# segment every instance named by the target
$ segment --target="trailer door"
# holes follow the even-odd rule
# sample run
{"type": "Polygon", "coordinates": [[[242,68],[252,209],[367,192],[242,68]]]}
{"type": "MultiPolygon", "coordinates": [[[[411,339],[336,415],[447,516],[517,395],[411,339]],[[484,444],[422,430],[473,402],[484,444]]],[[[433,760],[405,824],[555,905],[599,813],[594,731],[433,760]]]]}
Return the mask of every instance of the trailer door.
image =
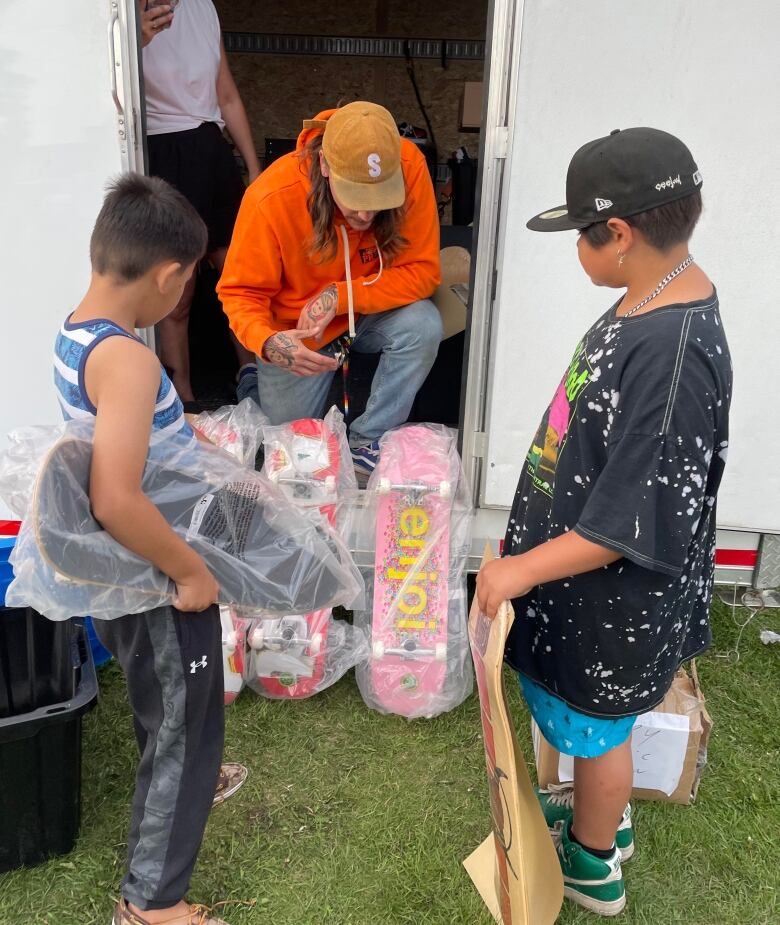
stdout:
{"type": "Polygon", "coordinates": [[[748,15],[729,0],[602,0],[598,3],[571,3],[564,0],[525,0],[513,71],[515,83],[496,257],[496,291],[491,320],[486,396],[484,464],[478,489],[482,507],[509,507],[527,447],[579,338],[611,302],[615,293],[593,287],[578,265],[574,233],[534,234],[524,227],[529,216],[564,202],[566,169],[571,155],[582,143],[618,128],[647,125],[670,131],[688,143],[703,173],[705,213],[691,243],[692,252],[717,284],[735,371],[730,457],[719,503],[719,526],[780,533],[780,421],[774,387],[780,330],[777,289],[780,260],[780,226],[773,215],[780,196],[777,154],[780,137],[780,57],[776,52],[780,7],[774,0],[755,0],[748,15]]]}
{"type": "Polygon", "coordinates": [[[89,280],[89,238],[108,177],[125,169],[143,170],[143,148],[140,139],[140,102],[135,0],[75,0],[38,4],[27,0],[4,0],[0,5],[0,170],[3,191],[0,212],[0,251],[2,258],[0,361],[2,396],[0,400],[0,447],[6,446],[6,433],[23,425],[50,423],[60,419],[52,381],[52,348],[59,324],[83,293],[89,280]]]}

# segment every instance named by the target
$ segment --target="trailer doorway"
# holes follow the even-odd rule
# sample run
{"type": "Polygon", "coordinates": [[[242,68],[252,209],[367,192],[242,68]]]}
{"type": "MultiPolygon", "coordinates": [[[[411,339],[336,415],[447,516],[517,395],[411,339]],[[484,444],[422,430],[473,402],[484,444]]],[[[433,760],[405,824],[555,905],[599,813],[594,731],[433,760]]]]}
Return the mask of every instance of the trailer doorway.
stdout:
{"type": "MultiPolygon", "coordinates": [[[[473,257],[477,170],[481,138],[482,91],[489,1],[453,0],[449,4],[429,7],[403,0],[353,0],[328,6],[308,0],[274,0],[261,4],[235,0],[215,0],[230,65],[247,111],[257,152],[263,167],[293,148],[303,120],[323,109],[364,98],[386,105],[405,134],[414,138],[428,160],[439,206],[442,248],[462,248],[473,257]]],[[[190,321],[191,376],[198,407],[214,407],[233,400],[237,358],[229,337],[226,320],[214,292],[216,273],[206,267],[201,271],[190,321]]],[[[466,309],[463,305],[463,323],[442,344],[436,364],[419,394],[410,419],[436,421],[457,427],[460,416],[466,309]]],[[[367,398],[377,358],[355,353],[350,371],[350,412],[357,417],[367,398]]],[[[341,395],[340,377],[335,377],[332,398],[337,401],[341,395]]]]}

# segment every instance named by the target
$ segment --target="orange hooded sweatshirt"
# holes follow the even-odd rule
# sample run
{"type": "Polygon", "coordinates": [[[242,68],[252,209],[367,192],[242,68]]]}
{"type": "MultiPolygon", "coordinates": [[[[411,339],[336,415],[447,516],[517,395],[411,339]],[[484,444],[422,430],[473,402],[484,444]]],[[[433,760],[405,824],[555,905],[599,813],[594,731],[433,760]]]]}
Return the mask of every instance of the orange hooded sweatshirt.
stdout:
{"type": "MultiPolygon", "coordinates": [[[[307,341],[306,346],[315,350],[348,330],[348,300],[342,231],[337,227],[338,252],[331,262],[318,262],[307,254],[313,229],[307,206],[310,183],[308,177],[309,162],[298,154],[313,136],[322,132],[321,128],[304,129],[298,139],[296,151],[277,160],[246,189],[217,291],[233,332],[244,346],[261,357],[264,341],[277,332],[295,328],[303,305],[336,282],[338,293],[337,315],[324,332],[321,342],[307,341]]],[[[337,209],[335,222],[347,228],[355,315],[395,309],[432,295],[440,281],[439,224],[434,192],[425,159],[413,142],[401,139],[401,160],[407,194],[404,219],[400,231],[409,243],[389,266],[381,267],[373,230],[355,231],[347,225],[337,209]]],[[[335,110],[320,112],[316,120],[326,120],[335,110]]]]}

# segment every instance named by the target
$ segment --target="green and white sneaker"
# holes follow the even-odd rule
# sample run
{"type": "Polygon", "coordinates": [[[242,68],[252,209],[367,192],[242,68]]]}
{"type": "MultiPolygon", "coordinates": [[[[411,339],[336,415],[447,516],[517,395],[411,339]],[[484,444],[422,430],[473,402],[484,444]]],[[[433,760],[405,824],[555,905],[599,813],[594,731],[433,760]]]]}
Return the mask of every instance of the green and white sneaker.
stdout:
{"type": "MultiPolygon", "coordinates": [[[[551,835],[555,834],[557,822],[570,822],[573,815],[574,791],[572,783],[563,784],[550,784],[547,789],[537,789],[536,793],[551,835]]],[[[635,851],[635,847],[632,823],[632,812],[631,805],[627,804],[617,831],[615,840],[621,856],[621,860],[625,861],[632,857],[635,851]]]]}
{"type": "Polygon", "coordinates": [[[622,875],[620,853],[616,847],[611,857],[605,860],[595,856],[570,838],[570,822],[558,821],[556,828],[555,841],[564,881],[564,896],[591,911],[604,916],[613,916],[619,914],[626,905],[625,889],[622,875]]]}

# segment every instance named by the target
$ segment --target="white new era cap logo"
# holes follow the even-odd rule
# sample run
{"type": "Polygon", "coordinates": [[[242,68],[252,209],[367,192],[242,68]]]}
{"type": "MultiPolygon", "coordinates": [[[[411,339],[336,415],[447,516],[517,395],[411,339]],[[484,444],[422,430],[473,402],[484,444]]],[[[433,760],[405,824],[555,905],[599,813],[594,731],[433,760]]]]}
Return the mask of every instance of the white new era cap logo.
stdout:
{"type": "Polygon", "coordinates": [[[613,206],[613,202],[611,200],[602,198],[596,198],[595,201],[597,211],[602,211],[609,208],[613,206]]]}

